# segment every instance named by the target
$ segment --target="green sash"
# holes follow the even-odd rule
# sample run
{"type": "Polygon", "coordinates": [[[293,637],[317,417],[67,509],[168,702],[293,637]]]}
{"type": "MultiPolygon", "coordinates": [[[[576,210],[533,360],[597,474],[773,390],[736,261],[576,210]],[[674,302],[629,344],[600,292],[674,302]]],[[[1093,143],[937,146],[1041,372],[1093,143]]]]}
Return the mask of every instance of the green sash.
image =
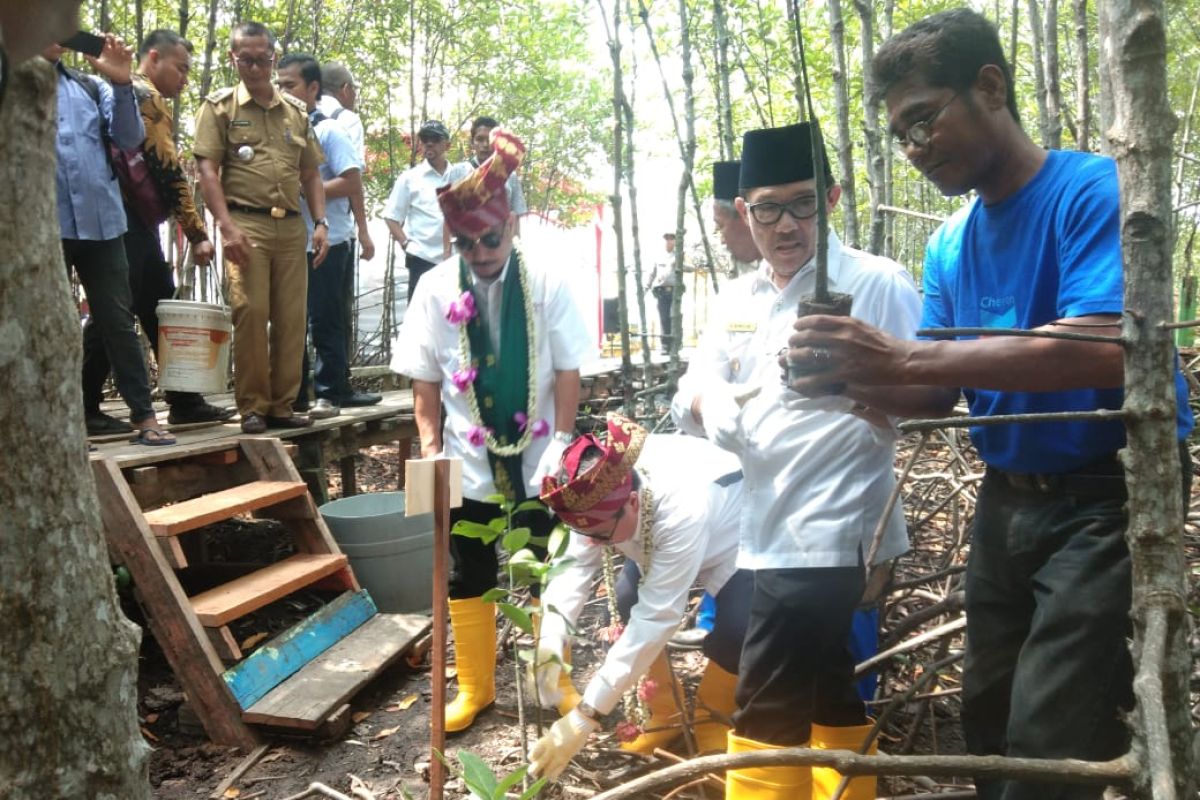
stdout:
{"type": "MultiPolygon", "coordinates": [[[[500,313],[500,354],[496,356],[482,313],[478,313],[466,324],[471,353],[471,365],[478,370],[473,384],[483,425],[492,429],[496,441],[503,446],[513,445],[521,438],[522,433],[514,416],[519,412],[525,413],[528,409],[529,346],[525,302],[521,284],[518,256],[514,248],[509,260],[502,289],[500,313]]],[[[526,499],[521,454],[503,458],[487,450],[497,491],[508,499],[518,501],[526,499]]],[[[477,308],[485,308],[485,300],[473,288],[465,261],[460,257],[460,289],[473,292],[477,308]]],[[[529,418],[525,424],[532,425],[534,420],[529,418]]]]}

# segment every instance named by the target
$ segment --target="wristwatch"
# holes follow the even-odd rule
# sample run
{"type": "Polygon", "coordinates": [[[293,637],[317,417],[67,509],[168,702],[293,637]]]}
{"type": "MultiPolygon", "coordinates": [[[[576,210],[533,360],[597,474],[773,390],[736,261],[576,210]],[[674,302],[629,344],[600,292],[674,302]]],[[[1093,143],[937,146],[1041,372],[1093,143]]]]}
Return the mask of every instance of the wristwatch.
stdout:
{"type": "Polygon", "coordinates": [[[578,437],[577,433],[573,431],[555,431],[552,436],[553,441],[560,442],[568,445],[578,437]]]}
{"type": "Polygon", "coordinates": [[[576,711],[586,718],[594,722],[598,722],[601,715],[596,708],[585,702],[580,702],[575,709],[576,711]]]}
{"type": "Polygon", "coordinates": [[[314,228],[319,225],[324,226],[328,231],[329,225],[327,218],[324,217],[314,220],[314,228]]]}

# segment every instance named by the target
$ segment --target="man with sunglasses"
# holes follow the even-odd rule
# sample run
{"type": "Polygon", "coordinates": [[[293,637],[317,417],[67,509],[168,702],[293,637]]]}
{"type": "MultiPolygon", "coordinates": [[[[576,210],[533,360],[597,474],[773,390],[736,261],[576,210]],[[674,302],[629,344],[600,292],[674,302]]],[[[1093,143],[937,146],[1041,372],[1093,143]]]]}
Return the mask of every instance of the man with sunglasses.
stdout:
{"type": "Polygon", "coordinates": [[[407,299],[411,302],[417,285],[423,275],[451,255],[443,232],[444,219],[438,200],[438,192],[471,171],[470,164],[451,164],[446,157],[450,147],[450,133],[442,122],[430,119],[422,125],[417,135],[423,157],[422,161],[402,173],[397,179],[388,198],[383,215],[390,233],[404,252],[408,279],[407,299]]]}
{"type": "Polygon", "coordinates": [[[279,91],[272,81],[276,39],[269,29],[257,22],[241,22],[231,32],[229,57],[241,80],[238,86],[209,94],[197,115],[194,149],[203,197],[221,232],[234,322],[234,391],[244,433],[260,434],[268,427],[301,428],[312,424],[309,416],[292,412],[301,384],[301,366],[305,340],[308,261],[306,257],[307,229],[299,210],[305,201],[314,223],[312,238],[313,268],[319,268],[329,251],[323,180],[318,167],[324,159],[316,136],[310,127],[304,102],[279,91]]]}
{"type": "MultiPolygon", "coordinates": [[[[439,191],[438,202],[459,254],[429,270],[415,291],[393,349],[392,369],[412,378],[415,415],[423,458],[442,454],[463,459],[463,506],[452,510],[451,520],[486,524],[504,515],[494,497],[501,494],[515,503],[536,496],[544,476],[557,469],[561,454],[573,437],[580,390],[579,367],[595,351],[561,270],[553,272],[527,264],[513,242],[515,218],[509,207],[504,184],[524,157],[524,145],[514,136],[498,128],[493,134],[493,156],[461,180],[439,191]]],[[[495,544],[460,535],[451,536],[450,608],[460,692],[446,711],[446,731],[464,731],[495,698],[496,631],[495,604],[481,597],[497,585],[498,562],[495,544]]],[[[541,508],[516,513],[513,525],[529,528],[534,536],[546,536],[556,522],[541,508]]]]}
{"type": "MultiPolygon", "coordinates": [[[[794,393],[781,383],[777,354],[786,346],[800,300],[814,291],[818,202],[833,210],[841,194],[825,157],[814,163],[810,125],[806,123],[745,133],[736,205],[764,259],[757,271],[734,282],[722,296],[721,315],[702,341],[673,404],[680,426],[740,455],[745,478],[745,499],[737,566],[754,573],[754,594],[738,673],[737,710],[729,740],[730,753],[802,745],[834,749],[857,749],[869,729],[854,683],[854,662],[847,645],[853,616],[864,590],[864,559],[894,483],[894,430],[886,417],[863,418],[852,401],[841,397],[812,400],[794,393]],[[815,175],[818,168],[825,172],[827,196],[817,197],[815,175]]],[[[912,280],[897,263],[843,246],[831,229],[827,261],[830,290],[853,296],[851,314],[902,337],[913,334],[921,303],[912,280]]],[[[831,797],[841,775],[831,770],[788,767],[730,771],[727,776],[728,798],[795,796],[831,797]]],[[[903,514],[895,507],[887,519],[878,564],[908,549],[903,514]]],[[[843,797],[874,797],[874,779],[858,778],[843,797]]]]}
{"type": "Polygon", "coordinates": [[[556,657],[568,643],[570,631],[590,596],[593,576],[603,565],[603,545],[610,545],[626,559],[615,590],[622,631],[584,691],[582,702],[555,725],[531,750],[532,771],[554,780],[599,725],[598,718],[609,713],[644,674],[649,680],[642,692],[651,713],[639,737],[622,745],[625,750],[649,755],[656,748],[665,747],[681,734],[681,710],[675,703],[666,645],[685,611],[690,588],[697,582],[719,599],[715,625],[702,647],[709,660],[697,691],[696,743],[699,753],[725,750],[728,718],[734,709],[734,687],[752,586],[751,572],[736,569],[737,531],[742,509],[742,484],[737,459],[699,438],[681,435],[650,435],[632,420],[611,414],[605,436],[583,435],[564,452],[559,471],[545,480],[541,498],[574,532],[565,555],[574,561],[550,582],[543,596],[545,607],[555,609],[543,618],[535,672],[539,696],[543,704],[556,702],[561,668],[556,657]]]}
{"type": "MultiPolygon", "coordinates": [[[[967,648],[963,682],[963,730],[971,753],[1043,758],[1111,759],[1127,752],[1129,731],[1123,718],[1133,707],[1130,637],[1131,565],[1125,535],[1124,427],[1120,421],[1066,422],[977,426],[970,434],[987,470],[979,491],[966,576],[967,648]]],[[[926,249],[924,328],[995,328],[1119,335],[1124,304],[1117,169],[1110,159],[1088,153],[1044,150],[1020,127],[1013,77],[996,29],[983,15],[958,8],[919,21],[881,46],[870,68],[875,92],[885,100],[892,134],[909,161],[946,196],[978,195],[934,233],[926,249]]],[[[1122,408],[1123,354],[1120,344],[1009,336],[970,337],[908,341],[854,320],[812,317],[797,322],[788,357],[802,362],[817,352],[834,367],[820,381],[845,381],[848,396],[892,414],[926,417],[946,416],[964,393],[973,417],[1122,408]]],[[[1101,798],[1103,788],[1007,780],[976,780],[979,797],[993,800],[1101,798]]],[[[1184,378],[1176,369],[1176,431],[1181,443],[1193,427],[1184,378]]],[[[1191,463],[1183,446],[1179,455],[1162,453],[1166,470],[1181,462],[1185,497],[1191,463]]],[[[805,394],[823,394],[810,379],[792,385],[805,394]]]]}

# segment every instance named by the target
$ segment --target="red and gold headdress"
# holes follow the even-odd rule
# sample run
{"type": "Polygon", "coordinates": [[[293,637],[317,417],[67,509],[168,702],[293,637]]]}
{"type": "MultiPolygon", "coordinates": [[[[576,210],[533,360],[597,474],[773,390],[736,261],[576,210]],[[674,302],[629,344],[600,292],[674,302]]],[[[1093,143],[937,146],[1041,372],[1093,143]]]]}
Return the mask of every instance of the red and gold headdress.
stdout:
{"type": "Polygon", "coordinates": [[[514,134],[497,127],[491,133],[492,156],[464,178],[448,186],[438,188],[438,200],[446,221],[453,231],[472,237],[478,237],[506,220],[510,212],[505,182],[518,168],[525,154],[525,146],[514,134]]]}
{"type": "Polygon", "coordinates": [[[647,436],[647,431],[635,422],[618,414],[609,414],[607,422],[607,434],[605,439],[590,433],[581,436],[571,443],[563,454],[559,474],[544,478],[541,494],[542,501],[568,525],[578,529],[592,529],[613,518],[628,499],[633,489],[633,469],[647,436]],[[580,463],[586,451],[593,447],[598,448],[602,454],[600,460],[581,474],[580,463]]]}

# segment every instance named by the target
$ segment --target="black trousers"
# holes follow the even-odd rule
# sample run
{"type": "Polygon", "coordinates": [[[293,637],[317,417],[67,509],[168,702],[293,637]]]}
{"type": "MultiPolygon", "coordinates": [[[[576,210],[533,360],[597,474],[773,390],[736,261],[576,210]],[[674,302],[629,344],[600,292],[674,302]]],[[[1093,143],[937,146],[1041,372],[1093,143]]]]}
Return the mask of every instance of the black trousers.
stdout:
{"type": "Polygon", "coordinates": [[[408,278],[407,298],[410,303],[418,282],[422,276],[436,265],[435,263],[411,254],[406,253],[405,258],[405,264],[408,271],[408,278]]]}
{"type": "Polygon", "coordinates": [[[84,353],[81,378],[86,413],[99,412],[102,386],[111,365],[118,391],[130,409],[130,422],[142,422],[154,416],[145,356],[135,328],[128,264],[122,239],[107,240],[61,240],[65,263],[69,270],[73,266],[87,295],[90,317],[83,330],[84,353]],[[99,358],[104,359],[102,372],[99,358]]]}
{"type": "Polygon", "coordinates": [[[673,289],[669,287],[658,287],[652,291],[656,301],[663,341],[663,347],[665,350],[671,334],[671,309],[673,297],[673,289]]]}
{"type": "MultiPolygon", "coordinates": [[[[127,207],[128,229],[122,238],[127,260],[132,304],[131,309],[157,357],[158,351],[158,328],[157,305],[160,300],[173,298],[176,289],[172,268],[163,253],[157,231],[149,228],[127,207]]],[[[110,364],[100,337],[95,335],[84,335],[84,352],[83,388],[86,409],[97,410],[102,399],[103,385],[109,374],[110,364]]],[[[163,396],[170,406],[197,405],[204,402],[202,394],[192,392],[166,391],[163,396]]]]}
{"type": "MultiPolygon", "coordinates": [[[[486,545],[480,540],[451,533],[449,545],[452,564],[449,579],[449,599],[462,599],[478,597],[498,585],[499,560],[497,551],[499,540],[486,545]]],[[[498,505],[463,498],[463,506],[451,510],[451,526],[462,519],[486,525],[503,514],[498,505]]],[[[556,517],[540,510],[529,510],[514,514],[513,527],[528,527],[534,537],[547,537],[557,523],[556,517]]],[[[547,552],[545,548],[530,543],[529,547],[539,559],[544,559],[547,552]]],[[[540,595],[539,588],[535,586],[530,590],[535,598],[540,595]]]]}
{"type": "MultiPolygon", "coordinates": [[[[753,595],[754,573],[748,570],[737,570],[716,595],[716,615],[713,628],[704,640],[702,647],[704,654],[729,673],[737,673],[753,595]]],[[[632,609],[638,598],[638,585],[641,575],[638,564],[626,559],[616,585],[618,612],[623,623],[627,623],[632,609]]]]}
{"type": "Polygon", "coordinates": [[[344,294],[346,290],[346,274],[351,265],[352,254],[349,243],[343,242],[329,247],[325,260],[316,268],[312,268],[314,253],[307,253],[309,267],[307,296],[308,332],[314,355],[311,359],[307,341],[304,349],[299,398],[307,402],[310,383],[310,365],[312,370],[311,384],[316,398],[329,400],[336,404],[353,391],[348,378],[347,345],[345,338],[349,323],[345,316],[348,299],[344,294]]]}
{"type": "MultiPolygon", "coordinates": [[[[1121,715],[1133,707],[1133,665],[1126,639],[1131,635],[1131,560],[1125,540],[1127,498],[1121,465],[1113,458],[1069,476],[1070,485],[1016,485],[1006,474],[989,468],[978,495],[966,580],[967,648],[963,685],[963,728],[969,752],[1023,757],[1107,760],[1128,750],[1129,734],[1121,715]]],[[[977,779],[978,797],[992,800],[1099,800],[1103,787],[977,779]]],[[[1190,458],[1181,446],[1185,499],[1190,489],[1190,458]]],[[[1062,476],[1049,476],[1052,484],[1062,476]]]]}
{"type": "Polygon", "coordinates": [[[738,675],[734,721],[736,733],[754,740],[781,746],[795,746],[808,742],[813,722],[834,727],[861,725],[866,721],[863,703],[856,693],[854,682],[854,660],[847,645],[853,614],[864,590],[864,569],[851,567],[754,570],[754,589],[738,675]]]}

